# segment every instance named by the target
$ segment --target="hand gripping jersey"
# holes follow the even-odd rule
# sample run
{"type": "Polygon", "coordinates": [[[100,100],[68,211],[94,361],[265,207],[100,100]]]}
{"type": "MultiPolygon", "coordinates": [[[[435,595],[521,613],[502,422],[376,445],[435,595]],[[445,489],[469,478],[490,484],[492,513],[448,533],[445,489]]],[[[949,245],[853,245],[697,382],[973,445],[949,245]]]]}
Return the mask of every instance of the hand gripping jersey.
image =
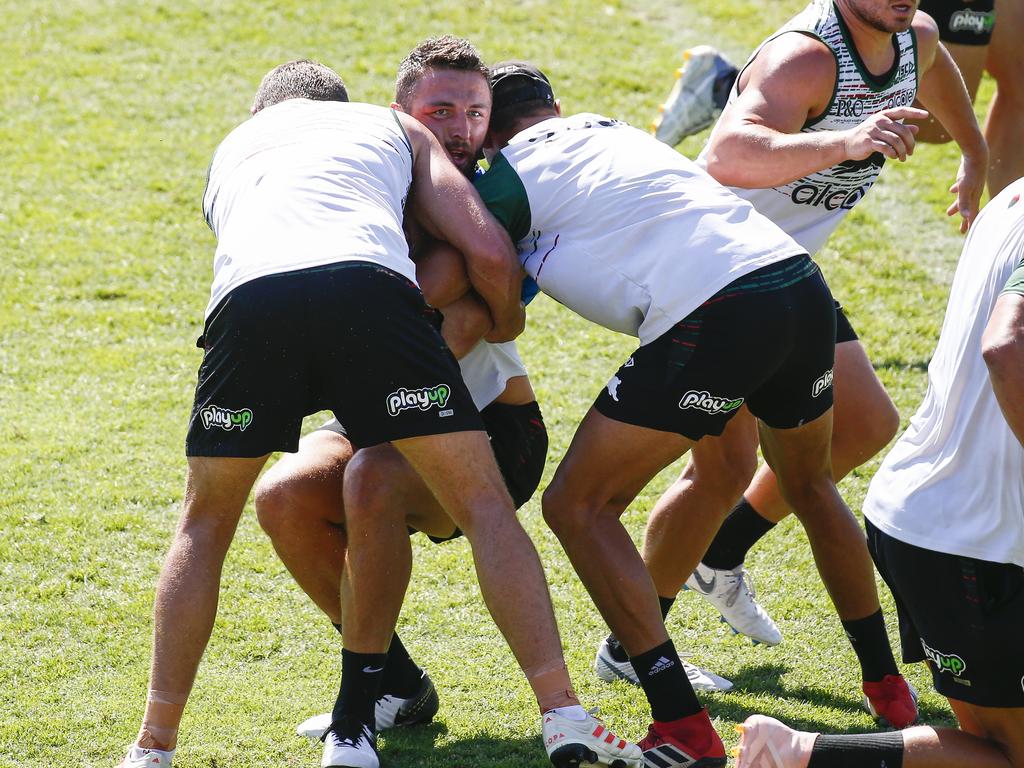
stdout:
{"type": "Polygon", "coordinates": [[[642,345],[653,341],[727,284],[761,267],[806,252],[779,229],[686,158],[645,133],[613,119],[594,114],[579,114],[570,118],[550,118],[518,133],[495,157],[488,172],[476,185],[486,205],[507,228],[517,246],[523,266],[543,291],[587,319],[613,330],[639,337],[642,345]]]}
{"type": "MultiPolygon", "coordinates": [[[[891,70],[878,79],[869,73],[860,58],[842,18],[831,0],[815,0],[757,48],[744,66],[733,87],[729,102],[737,99],[739,82],[743,72],[767,43],[785,34],[796,32],[811,36],[827,45],[837,60],[837,78],[832,97],[825,114],[806,123],[801,132],[850,130],[882,110],[912,105],[917,91],[917,66],[916,39],[912,29],[893,36],[894,62],[891,70]]],[[[849,160],[781,186],[756,189],[731,188],[736,194],[752,203],[756,209],[782,228],[813,256],[821,248],[846,215],[866,194],[877,178],[884,164],[884,156],[877,152],[862,161],[849,160]]],[[[706,148],[697,159],[698,164],[706,168],[706,148]]]]}
{"type": "Polygon", "coordinates": [[[262,276],[347,261],[367,261],[387,267],[415,282],[415,275],[402,227],[403,209],[412,177],[412,147],[393,110],[362,104],[290,99],[263,110],[233,130],[215,151],[203,200],[204,217],[217,237],[212,294],[206,311],[207,317],[227,293],[239,285],[262,276]]]}
{"type": "Polygon", "coordinates": [[[899,540],[926,549],[994,562],[1024,564],[1024,450],[1007,424],[998,405],[981,352],[981,338],[1001,289],[1024,294],[1024,180],[1018,180],[987,204],[970,230],[955,274],[939,342],[928,368],[928,387],[924,400],[905,431],[885,458],[870,485],[862,511],[881,530],[899,540]]]}

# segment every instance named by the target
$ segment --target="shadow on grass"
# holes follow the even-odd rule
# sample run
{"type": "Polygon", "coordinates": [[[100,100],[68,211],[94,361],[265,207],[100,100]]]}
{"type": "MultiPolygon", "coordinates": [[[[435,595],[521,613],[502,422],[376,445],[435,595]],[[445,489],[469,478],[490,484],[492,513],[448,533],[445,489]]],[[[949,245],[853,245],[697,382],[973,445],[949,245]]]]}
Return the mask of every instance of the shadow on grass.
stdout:
{"type": "Polygon", "coordinates": [[[453,742],[437,743],[448,732],[444,723],[432,723],[427,725],[388,731],[378,744],[382,765],[394,768],[550,768],[539,733],[533,738],[506,738],[482,735],[453,742]]]}
{"type": "MultiPolygon", "coordinates": [[[[853,714],[864,714],[860,692],[852,689],[849,696],[837,695],[831,691],[812,686],[787,686],[780,678],[791,669],[784,664],[763,664],[744,667],[731,678],[734,684],[733,692],[740,694],[767,694],[789,704],[805,703],[817,707],[826,707],[837,710],[847,710],[853,714]]],[[[779,717],[788,725],[799,730],[835,733],[858,733],[866,730],[863,724],[853,723],[848,728],[837,728],[834,719],[817,719],[809,713],[807,717],[794,717],[788,713],[782,715],[777,711],[758,711],[741,704],[727,693],[707,702],[712,715],[740,722],[753,713],[779,717]]],[[[955,727],[956,723],[948,709],[927,704],[920,704],[921,721],[929,724],[955,727]]]]}

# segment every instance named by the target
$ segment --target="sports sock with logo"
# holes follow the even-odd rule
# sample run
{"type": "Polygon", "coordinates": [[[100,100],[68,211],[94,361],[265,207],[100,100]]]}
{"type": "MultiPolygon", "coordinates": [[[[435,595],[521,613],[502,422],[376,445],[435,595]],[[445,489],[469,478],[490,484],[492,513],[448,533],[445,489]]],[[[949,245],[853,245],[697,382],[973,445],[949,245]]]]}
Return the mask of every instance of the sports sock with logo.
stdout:
{"type": "Polygon", "coordinates": [[[879,682],[887,675],[895,675],[899,674],[886,631],[882,610],[880,608],[876,613],[861,619],[848,621],[843,620],[842,625],[860,663],[864,682],[879,682]]]}
{"type": "Polygon", "coordinates": [[[700,712],[702,708],[690,683],[672,641],[668,640],[650,650],[629,658],[632,664],[651,707],[653,720],[665,722],[671,721],[700,712]]]}
{"type": "MultiPolygon", "coordinates": [[[[613,633],[610,633],[606,640],[610,654],[615,661],[622,663],[628,661],[628,654],[613,633]]],[[[662,619],[664,620],[675,601],[676,597],[665,597],[659,596],[658,598],[662,615],[662,619]]]]}
{"type": "Polygon", "coordinates": [[[411,698],[419,688],[423,673],[422,669],[414,662],[396,632],[393,637],[387,653],[387,660],[381,684],[381,693],[394,695],[403,698],[411,698]]]}
{"type": "Polygon", "coordinates": [[[707,567],[722,570],[730,570],[742,565],[748,552],[754,544],[776,525],[759,514],[743,497],[726,518],[702,559],[702,563],[707,567]]]}
{"type": "Polygon", "coordinates": [[[819,735],[815,741],[807,768],[902,768],[903,762],[904,744],[902,732],[843,735],[819,735]]]}
{"type": "Polygon", "coordinates": [[[380,694],[380,687],[388,654],[360,653],[342,649],[342,670],[340,690],[333,711],[333,722],[337,723],[346,722],[352,728],[357,730],[360,725],[368,725],[371,731],[375,731],[375,720],[374,715],[375,703],[380,694]]]}

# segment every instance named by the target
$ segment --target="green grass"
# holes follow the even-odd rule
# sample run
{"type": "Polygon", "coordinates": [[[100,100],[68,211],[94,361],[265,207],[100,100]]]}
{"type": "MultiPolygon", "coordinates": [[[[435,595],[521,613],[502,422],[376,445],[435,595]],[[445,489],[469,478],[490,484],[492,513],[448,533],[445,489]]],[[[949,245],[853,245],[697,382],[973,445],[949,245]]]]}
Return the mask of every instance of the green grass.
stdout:
{"type": "MultiPolygon", "coordinates": [[[[601,111],[644,126],[668,89],[679,48],[711,40],[737,60],[802,3],[688,0],[492,4],[234,2],[126,4],[86,0],[61,4],[2,1],[6,77],[0,83],[0,163],[0,236],[4,250],[0,295],[0,767],[111,766],[135,733],[147,684],[153,584],[176,521],[183,483],[183,437],[200,353],[195,347],[211,278],[213,240],[198,211],[207,164],[218,141],[244,117],[263,72],[286,59],[311,55],[340,70],[357,100],[389,102],[394,69],[407,50],[426,35],[451,32],[472,38],[488,58],[530,57],[550,73],[566,111],[601,111]]],[[[292,735],[295,722],[330,705],[336,689],[338,637],[292,584],[248,510],[226,565],[220,615],[184,721],[178,768],[316,765],[319,753],[292,735]]],[[[821,262],[906,419],[919,401],[960,239],[942,213],[957,161],[953,149],[926,147],[904,167],[893,168],[822,253],[821,262]]],[[[439,547],[416,543],[416,569],[400,627],[408,645],[439,685],[443,710],[433,726],[382,738],[386,766],[544,766],[530,691],[479,600],[467,546],[463,541],[439,547]]],[[[829,606],[799,527],[787,520],[750,558],[766,606],[779,620],[787,640],[775,649],[755,648],[727,632],[707,606],[685,594],[668,622],[673,637],[696,661],[737,681],[737,692],[705,697],[727,744],[736,742],[730,725],[757,710],[826,730],[867,730],[872,724],[858,709],[856,664],[829,606]]],[[[634,342],[594,328],[542,297],[534,305],[522,345],[552,434],[548,479],[579,419],[634,342]]],[[[648,722],[640,694],[626,685],[601,685],[588,670],[604,626],[533,501],[521,513],[547,568],[571,672],[587,705],[599,705],[617,731],[638,738],[648,722]]],[[[624,518],[638,541],[647,512],[677,467],[657,478],[624,518]]],[[[918,667],[910,671],[930,721],[949,722],[949,712],[918,667]]],[[[850,505],[858,508],[876,461],[842,485],[850,505]]],[[[681,148],[694,156],[704,137],[694,137],[681,148]]]]}

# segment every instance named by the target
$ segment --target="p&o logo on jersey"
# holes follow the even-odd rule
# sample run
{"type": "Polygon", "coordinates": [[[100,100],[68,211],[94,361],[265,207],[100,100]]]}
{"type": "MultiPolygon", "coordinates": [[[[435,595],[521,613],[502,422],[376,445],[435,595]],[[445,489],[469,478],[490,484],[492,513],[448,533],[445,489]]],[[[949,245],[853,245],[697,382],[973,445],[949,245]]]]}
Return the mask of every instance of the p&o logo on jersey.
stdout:
{"type": "Polygon", "coordinates": [[[209,430],[213,427],[219,427],[227,431],[237,428],[243,432],[253,421],[253,413],[251,409],[247,408],[236,411],[213,405],[208,405],[201,410],[200,414],[205,429],[209,430]]]}
{"type": "Polygon", "coordinates": [[[439,384],[433,387],[414,390],[409,390],[402,388],[387,396],[387,406],[389,414],[394,417],[398,415],[401,411],[414,408],[425,411],[435,406],[440,409],[444,407],[451,393],[450,387],[445,384],[439,384]]]}
{"type": "Polygon", "coordinates": [[[724,413],[729,413],[739,408],[744,403],[744,398],[728,398],[715,396],[706,391],[700,391],[690,390],[685,393],[679,403],[679,409],[697,409],[713,415],[724,413]]]}

